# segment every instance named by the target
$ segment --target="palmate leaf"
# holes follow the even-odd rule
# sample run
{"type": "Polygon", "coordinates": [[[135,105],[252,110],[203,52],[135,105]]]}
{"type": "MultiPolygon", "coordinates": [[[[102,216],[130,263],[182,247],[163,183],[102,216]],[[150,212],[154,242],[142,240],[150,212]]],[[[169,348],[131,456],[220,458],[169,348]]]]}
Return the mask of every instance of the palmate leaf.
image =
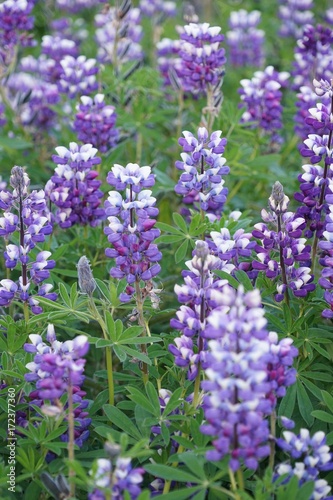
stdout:
{"type": "Polygon", "coordinates": [[[296,380],[297,399],[298,405],[301,415],[309,427],[313,426],[314,420],[313,416],[311,413],[313,410],[313,406],[305,388],[300,380],[296,380]]]}

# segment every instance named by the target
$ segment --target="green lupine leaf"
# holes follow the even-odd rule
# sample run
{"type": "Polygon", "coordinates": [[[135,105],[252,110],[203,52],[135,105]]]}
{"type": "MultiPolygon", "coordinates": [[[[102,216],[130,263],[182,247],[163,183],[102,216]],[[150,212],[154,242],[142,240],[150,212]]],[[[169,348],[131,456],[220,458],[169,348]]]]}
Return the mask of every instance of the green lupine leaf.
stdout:
{"type": "Polygon", "coordinates": [[[186,256],[188,248],[189,242],[189,241],[187,238],[178,248],[176,252],[175,253],[175,260],[177,264],[184,260],[184,259],[186,256]]]}
{"type": "Polygon", "coordinates": [[[172,217],[174,222],[180,229],[183,233],[187,234],[188,232],[188,226],[184,219],[183,218],[179,213],[175,212],[172,217]]]}
{"type": "Polygon", "coordinates": [[[328,423],[333,424],[333,414],[330,414],[322,410],[315,410],[313,411],[312,412],[312,416],[324,422],[328,423]]]}
{"type": "Polygon", "coordinates": [[[296,384],[297,388],[297,399],[300,412],[303,418],[309,427],[313,426],[314,420],[314,419],[311,413],[313,411],[313,407],[310,399],[301,381],[297,380],[296,384]]]}
{"type": "Polygon", "coordinates": [[[322,390],[321,393],[324,401],[326,405],[332,413],[333,415],[333,396],[326,391],[322,390]]]}
{"type": "Polygon", "coordinates": [[[128,434],[138,440],[140,440],[142,437],[141,433],[128,416],[116,407],[108,404],[107,404],[102,407],[107,417],[111,422],[111,423],[115,425],[128,434]]]}
{"type": "Polygon", "coordinates": [[[198,483],[198,478],[195,476],[181,469],[160,464],[149,464],[144,467],[146,471],[153,475],[161,478],[167,480],[182,482],[198,483]]]}
{"type": "Polygon", "coordinates": [[[284,416],[288,418],[291,418],[293,413],[296,401],[296,395],[297,393],[296,384],[294,384],[288,388],[286,392],[286,395],[283,397],[279,407],[279,411],[278,412],[279,416],[284,416]]]}

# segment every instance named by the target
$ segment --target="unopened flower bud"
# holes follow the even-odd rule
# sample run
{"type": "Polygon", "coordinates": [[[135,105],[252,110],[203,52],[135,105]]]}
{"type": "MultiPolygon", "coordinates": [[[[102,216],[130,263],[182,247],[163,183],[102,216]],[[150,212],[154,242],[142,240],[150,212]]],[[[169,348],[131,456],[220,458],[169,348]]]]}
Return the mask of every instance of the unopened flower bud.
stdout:
{"type": "Polygon", "coordinates": [[[277,215],[286,212],[289,204],[289,197],[287,197],[284,193],[282,184],[278,181],[276,181],[273,186],[272,191],[272,193],[269,199],[269,205],[272,211],[276,213],[277,215]]]}
{"type": "Polygon", "coordinates": [[[89,261],[86,256],[82,256],[79,261],[77,265],[78,273],[78,277],[79,287],[82,293],[88,294],[90,296],[92,295],[96,287],[96,283],[91,270],[89,261]]]}
{"type": "Polygon", "coordinates": [[[28,175],[25,173],[23,168],[19,166],[14,166],[11,171],[10,182],[11,185],[17,192],[21,196],[27,193],[27,186],[29,185],[30,181],[28,175]]]}

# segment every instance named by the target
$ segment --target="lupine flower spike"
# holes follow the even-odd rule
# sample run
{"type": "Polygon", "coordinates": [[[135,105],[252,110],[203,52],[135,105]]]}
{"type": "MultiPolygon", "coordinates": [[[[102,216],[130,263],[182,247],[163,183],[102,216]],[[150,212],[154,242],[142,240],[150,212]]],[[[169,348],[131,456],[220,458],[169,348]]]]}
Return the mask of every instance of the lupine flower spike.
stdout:
{"type": "Polygon", "coordinates": [[[16,299],[23,302],[25,314],[27,319],[27,306],[29,305],[34,314],[42,313],[42,309],[38,301],[38,296],[43,296],[51,300],[56,300],[57,295],[50,290],[54,287],[50,284],[42,284],[43,281],[49,278],[50,274],[49,270],[55,267],[55,260],[48,260],[51,255],[49,251],[35,252],[36,245],[44,242],[46,237],[52,233],[52,226],[50,222],[50,216],[46,203],[44,190],[29,192],[30,179],[22,167],[16,166],[12,170],[10,180],[11,192],[7,189],[0,191],[0,208],[3,212],[0,222],[0,236],[4,237],[6,246],[4,254],[6,268],[10,270],[20,267],[20,275],[18,280],[4,279],[0,282],[0,306],[7,307],[16,299]],[[18,245],[16,239],[9,243],[16,234],[18,235],[18,245]],[[35,285],[38,290],[33,290],[35,285]]]}
{"type": "Polygon", "coordinates": [[[245,293],[241,285],[237,291],[226,285],[220,292],[220,305],[208,317],[204,335],[208,342],[209,349],[205,362],[206,380],[201,383],[206,394],[203,405],[206,421],[200,429],[203,433],[213,437],[214,450],[207,452],[207,458],[211,460],[219,460],[228,455],[230,470],[237,471],[243,464],[250,469],[257,469],[260,460],[270,455],[269,438],[270,434],[267,418],[274,410],[277,399],[285,394],[285,389],[296,381],[296,372],[291,366],[298,351],[292,344],[292,340],[278,342],[278,335],[267,330],[259,291],[255,290],[245,293]]]}
{"type": "Polygon", "coordinates": [[[281,183],[275,182],[269,202],[270,212],[263,209],[261,213],[264,223],[254,224],[253,236],[259,240],[255,248],[257,259],[253,263],[253,268],[264,272],[268,278],[273,279],[278,278],[276,300],[281,301],[285,298],[288,302],[288,288],[297,297],[304,297],[315,289],[314,278],[311,272],[311,247],[302,236],[306,223],[305,219],[292,212],[288,212],[289,198],[285,195],[281,183]],[[273,225],[273,230],[268,228],[273,225]]]}

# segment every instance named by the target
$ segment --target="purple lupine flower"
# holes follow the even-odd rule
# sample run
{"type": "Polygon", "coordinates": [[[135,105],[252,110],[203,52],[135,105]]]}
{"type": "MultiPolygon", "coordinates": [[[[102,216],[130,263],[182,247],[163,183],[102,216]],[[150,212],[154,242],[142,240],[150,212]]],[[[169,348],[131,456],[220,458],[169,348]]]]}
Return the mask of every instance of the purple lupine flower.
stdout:
{"type": "Polygon", "coordinates": [[[222,227],[220,231],[213,231],[210,233],[211,241],[209,241],[210,250],[213,254],[218,256],[222,260],[224,260],[233,265],[235,269],[247,270],[250,266],[248,266],[249,262],[244,261],[244,258],[250,258],[252,254],[252,250],[256,244],[252,237],[252,233],[247,233],[241,228],[237,230],[231,235],[229,229],[226,227],[222,227]]]}
{"type": "Polygon", "coordinates": [[[269,430],[267,416],[271,414],[275,407],[277,397],[283,394],[281,388],[283,384],[289,385],[295,381],[295,377],[290,376],[290,367],[296,352],[278,342],[276,334],[268,333],[259,291],[255,290],[245,293],[241,285],[237,291],[226,284],[220,294],[220,306],[215,309],[208,318],[204,336],[208,341],[209,350],[205,362],[205,372],[208,380],[202,381],[202,388],[207,392],[203,404],[206,422],[200,429],[203,433],[214,437],[213,444],[215,449],[207,453],[207,459],[218,460],[229,455],[229,465],[234,472],[244,463],[249,469],[257,469],[259,460],[269,455],[269,430]],[[281,369],[279,383],[276,375],[277,369],[281,369]],[[270,397],[273,391],[275,397],[270,397]]]}
{"type": "MultiPolygon", "coordinates": [[[[29,335],[30,343],[23,344],[26,352],[35,354],[34,361],[28,363],[26,366],[29,371],[25,376],[26,381],[35,384],[36,389],[31,392],[29,396],[31,403],[41,409],[41,412],[48,411],[49,405],[57,405],[58,400],[68,391],[69,386],[71,386],[73,397],[73,403],[79,405],[75,407],[74,413],[75,423],[75,444],[82,446],[83,442],[88,438],[89,434],[88,428],[91,422],[91,420],[85,410],[89,403],[83,399],[86,393],[80,389],[84,379],[84,368],[86,360],[82,358],[88,353],[89,345],[87,338],[83,335],[79,336],[72,340],[61,342],[57,340],[53,325],[49,323],[46,337],[47,343],[45,343],[40,335],[36,334],[29,335]]],[[[61,438],[65,442],[69,440],[67,431],[61,438]]]]}
{"type": "Polygon", "coordinates": [[[65,94],[72,99],[80,95],[86,95],[95,92],[98,88],[98,83],[96,79],[96,74],[98,73],[99,69],[96,64],[96,60],[92,58],[88,59],[83,54],[76,58],[67,54],[60,62],[62,69],[58,83],[58,88],[60,92],[65,94]]]}
{"type": "Polygon", "coordinates": [[[265,272],[266,276],[271,279],[279,278],[275,300],[280,301],[288,296],[287,289],[289,288],[295,297],[304,297],[315,288],[310,266],[311,262],[311,246],[307,244],[306,238],[302,238],[303,231],[306,227],[305,219],[292,212],[288,212],[289,198],[284,194],[282,185],[277,181],[273,187],[272,194],[269,200],[270,212],[262,210],[261,214],[264,222],[255,224],[252,235],[260,241],[255,247],[257,258],[253,263],[253,268],[265,272]],[[270,229],[272,225],[274,229],[270,229]]]}
{"type": "Polygon", "coordinates": [[[229,24],[230,30],[226,34],[227,45],[229,46],[230,60],[231,65],[244,67],[245,66],[249,66],[262,67],[264,60],[263,46],[265,35],[264,31],[256,28],[260,22],[261,13],[256,10],[249,12],[243,9],[230,13],[229,24]]]}
{"type": "Polygon", "coordinates": [[[103,193],[99,188],[101,185],[101,181],[97,179],[99,173],[92,168],[101,162],[100,158],[96,156],[98,150],[90,144],[85,144],[81,146],[73,142],[69,144],[69,149],[62,146],[56,148],[57,154],[51,157],[56,165],[55,172],[45,186],[46,194],[50,201],[56,206],[55,219],[59,226],[65,229],[77,224],[84,225],[88,224],[93,227],[98,226],[105,217],[105,212],[101,206],[101,200],[103,193]]]}
{"type": "Polygon", "coordinates": [[[221,269],[223,262],[217,257],[210,255],[210,251],[207,242],[203,241],[197,241],[192,260],[186,263],[189,270],[182,273],[184,277],[184,285],[180,286],[176,284],[175,289],[179,302],[183,304],[176,313],[176,318],[173,318],[170,322],[171,327],[181,331],[182,335],[174,340],[176,345],[169,345],[169,350],[175,357],[175,364],[180,367],[188,369],[188,379],[193,380],[198,375],[199,367],[204,361],[207,348],[203,335],[207,319],[211,313],[219,304],[216,300],[220,298],[217,293],[228,281],[219,279],[211,272],[215,269],[221,269]]]}
{"type": "Polygon", "coordinates": [[[0,5],[0,38],[1,52],[10,50],[11,47],[20,45],[21,46],[30,46],[34,44],[32,37],[28,32],[32,30],[34,25],[34,17],[30,15],[34,5],[34,0],[5,0],[0,5]]]}
{"type": "Polygon", "coordinates": [[[224,40],[224,36],[220,32],[222,28],[215,26],[211,26],[207,23],[197,24],[196,22],[185,25],[180,37],[184,42],[180,46],[179,56],[182,61],[181,72],[181,80],[184,87],[184,91],[194,94],[206,93],[215,89],[220,86],[224,73],[224,66],[226,61],[224,48],[220,48],[220,43],[224,40]]]}
{"type": "Polygon", "coordinates": [[[107,248],[105,252],[108,257],[115,259],[115,266],[110,269],[111,276],[118,279],[126,278],[127,284],[126,290],[119,297],[121,301],[128,302],[135,292],[135,285],[141,281],[150,282],[159,273],[161,268],[158,263],[161,259],[162,255],[157,246],[153,241],[160,235],[160,231],[154,227],[156,223],[155,218],[158,214],[158,210],[155,206],[156,200],[149,189],[142,189],[154,185],[155,179],[149,166],[140,167],[136,164],[129,163],[124,167],[116,163],[107,176],[107,182],[116,189],[109,192],[109,196],[105,204],[105,210],[109,224],[104,230],[109,242],[112,244],[112,248],[107,248]],[[123,195],[118,191],[125,191],[123,195]]]}
{"type": "Polygon", "coordinates": [[[301,36],[303,27],[304,25],[312,23],[314,16],[313,12],[309,9],[313,9],[313,0],[279,0],[281,5],[279,7],[279,17],[282,22],[279,32],[280,36],[286,37],[291,36],[297,39],[301,36]]]}
{"type": "Polygon", "coordinates": [[[183,196],[183,202],[197,210],[199,209],[208,214],[210,219],[215,219],[220,217],[225,203],[228,191],[224,186],[224,180],[222,176],[227,175],[230,169],[226,164],[226,159],[222,156],[227,142],[226,138],[221,138],[222,131],[215,131],[209,136],[207,129],[203,127],[199,127],[197,135],[197,139],[191,132],[183,131],[183,137],[179,139],[179,143],[183,148],[181,155],[182,161],[177,161],[175,165],[177,169],[183,171],[175,188],[176,193],[183,196]]]}
{"type": "Polygon", "coordinates": [[[171,16],[175,16],[177,12],[177,7],[175,1],[153,0],[140,0],[139,7],[143,15],[150,17],[160,15],[171,16]]]}
{"type": "Polygon", "coordinates": [[[74,123],[74,129],[76,132],[79,140],[85,143],[89,142],[101,152],[106,152],[117,144],[118,130],[115,126],[117,115],[113,106],[104,104],[104,100],[105,96],[102,94],[97,94],[92,98],[88,96],[84,96],[80,97],[81,103],[77,105],[77,112],[74,123]]]}
{"type": "Polygon", "coordinates": [[[50,26],[52,34],[63,39],[70,40],[74,40],[77,45],[80,45],[81,42],[87,39],[88,33],[84,19],[81,18],[63,17],[61,18],[55,19],[50,22],[50,26]]]}
{"type": "Polygon", "coordinates": [[[182,80],[182,73],[183,63],[179,55],[183,41],[178,39],[174,40],[168,38],[164,38],[157,43],[157,65],[163,79],[163,83],[166,87],[172,85],[177,91],[182,90],[183,92],[185,86],[182,80]]]}
{"type": "Polygon", "coordinates": [[[20,265],[21,273],[16,283],[10,279],[1,280],[0,297],[0,305],[8,307],[15,298],[29,304],[33,313],[38,314],[43,311],[38,302],[38,294],[52,300],[56,300],[57,295],[51,292],[52,285],[42,285],[42,282],[50,276],[49,270],[55,267],[55,260],[49,260],[51,253],[47,251],[41,251],[37,253],[34,250],[36,246],[45,241],[45,237],[52,233],[52,226],[50,222],[50,215],[46,205],[44,190],[28,192],[30,179],[21,166],[12,168],[10,183],[13,188],[12,192],[5,189],[0,192],[0,207],[4,213],[0,220],[0,235],[6,239],[6,245],[4,255],[6,268],[12,270],[20,265]],[[36,292],[32,290],[34,285],[38,288],[36,292]],[[18,241],[15,237],[18,232],[18,241]],[[36,294],[34,298],[32,292],[36,294]],[[9,242],[13,239],[13,243],[9,242]]]}
{"type": "Polygon", "coordinates": [[[286,86],[286,83],[290,75],[286,72],[277,72],[273,66],[268,66],[265,70],[255,72],[252,80],[244,79],[240,81],[242,88],[238,90],[241,97],[240,108],[246,108],[241,118],[241,123],[249,123],[252,128],[259,128],[262,134],[268,135],[273,143],[280,143],[282,139],[278,132],[282,127],[282,107],[281,105],[282,93],[280,89],[286,86]]]}
{"type": "Polygon", "coordinates": [[[7,87],[8,91],[15,103],[15,107],[21,121],[22,125],[26,126],[31,129],[36,133],[40,133],[41,130],[49,130],[55,126],[56,113],[51,107],[60,101],[58,89],[56,85],[33,76],[27,73],[20,72],[11,74],[7,81],[7,87]]]}
{"type": "Polygon", "coordinates": [[[325,13],[324,18],[327,23],[331,26],[333,26],[333,8],[328,8],[325,13]]]}
{"type": "Polygon", "coordinates": [[[84,9],[87,9],[92,8],[106,2],[108,0],[56,0],[56,5],[58,9],[64,10],[71,13],[77,13],[84,9]]]}
{"type": "MultiPolygon", "coordinates": [[[[5,114],[5,108],[4,104],[0,102],[0,127],[4,127],[2,126],[6,125],[7,121],[5,114]]],[[[0,190],[1,188],[1,181],[0,183],[0,190]]]]}
{"type": "Polygon", "coordinates": [[[277,439],[277,444],[289,457],[289,461],[278,465],[275,470],[275,482],[281,475],[288,475],[283,483],[288,483],[291,478],[295,476],[299,479],[299,487],[308,482],[314,481],[314,491],[309,500],[318,500],[328,498],[331,488],[327,481],[320,478],[320,471],[333,470],[333,456],[328,445],[326,443],[326,437],[324,432],[318,431],[311,437],[308,429],[300,429],[298,436],[290,431],[283,431],[283,438],[277,439]]]}
{"type": "Polygon", "coordinates": [[[122,5],[123,9],[111,7],[104,13],[96,14],[95,21],[97,28],[95,34],[98,47],[98,60],[104,63],[112,63],[116,69],[121,65],[129,61],[141,61],[143,58],[143,52],[140,43],[142,36],[142,28],[140,24],[140,8],[131,8],[131,3],[127,2],[122,5]]]}
{"type": "Polygon", "coordinates": [[[74,40],[65,38],[61,36],[43,35],[41,47],[42,55],[39,59],[39,68],[43,78],[52,83],[57,83],[65,70],[61,64],[61,60],[68,56],[75,58],[78,58],[79,54],[78,44],[74,40]]]}
{"type": "Polygon", "coordinates": [[[302,204],[297,211],[300,216],[304,217],[308,224],[306,236],[311,238],[315,232],[317,238],[321,238],[325,229],[325,220],[322,220],[324,215],[328,213],[328,204],[325,197],[332,195],[333,186],[331,180],[333,176],[333,152],[332,145],[333,117],[332,113],[333,105],[333,97],[332,84],[326,80],[314,81],[314,86],[316,94],[322,98],[329,98],[329,105],[327,106],[322,103],[318,103],[316,108],[310,108],[306,121],[316,134],[309,134],[300,150],[302,156],[310,159],[311,163],[302,166],[304,173],[299,175],[298,179],[300,183],[300,191],[294,195],[295,199],[302,204]],[[317,164],[323,160],[324,162],[324,167],[317,164]]]}
{"type": "Polygon", "coordinates": [[[333,34],[332,30],[319,24],[314,26],[310,24],[304,26],[302,34],[296,45],[294,57],[295,57],[294,68],[292,74],[294,78],[293,83],[293,88],[297,90],[303,85],[307,85],[312,84],[312,78],[329,80],[331,76],[333,68],[332,55],[332,50],[333,34]]]}
{"type": "MultiPolygon", "coordinates": [[[[296,105],[298,110],[295,116],[296,125],[295,130],[299,137],[303,140],[307,138],[308,134],[313,133],[312,127],[306,120],[309,108],[315,108],[318,98],[321,95],[313,90],[312,79],[330,81],[333,77],[333,30],[320,25],[315,26],[307,25],[304,29],[302,36],[298,41],[295,50],[295,55],[294,68],[292,72],[294,90],[298,91],[296,105]]],[[[325,94],[321,99],[322,104],[327,106],[329,103],[329,95],[325,94]]]]}
{"type": "Polygon", "coordinates": [[[329,319],[333,319],[333,181],[330,177],[328,180],[328,191],[330,193],[326,195],[325,200],[328,206],[329,213],[326,216],[324,225],[326,225],[322,235],[322,239],[319,243],[319,247],[321,250],[321,255],[319,262],[323,267],[320,278],[318,282],[321,287],[325,289],[324,296],[325,300],[330,307],[323,310],[322,316],[329,319]]]}
{"type": "Polygon", "coordinates": [[[93,476],[94,491],[88,495],[88,500],[105,500],[108,493],[112,492],[112,498],[122,500],[124,492],[126,492],[130,500],[134,500],[140,495],[141,491],[140,485],[143,480],[144,468],[132,468],[130,458],[118,457],[113,467],[110,460],[106,459],[98,459],[96,463],[96,469],[89,474],[93,476]]]}

